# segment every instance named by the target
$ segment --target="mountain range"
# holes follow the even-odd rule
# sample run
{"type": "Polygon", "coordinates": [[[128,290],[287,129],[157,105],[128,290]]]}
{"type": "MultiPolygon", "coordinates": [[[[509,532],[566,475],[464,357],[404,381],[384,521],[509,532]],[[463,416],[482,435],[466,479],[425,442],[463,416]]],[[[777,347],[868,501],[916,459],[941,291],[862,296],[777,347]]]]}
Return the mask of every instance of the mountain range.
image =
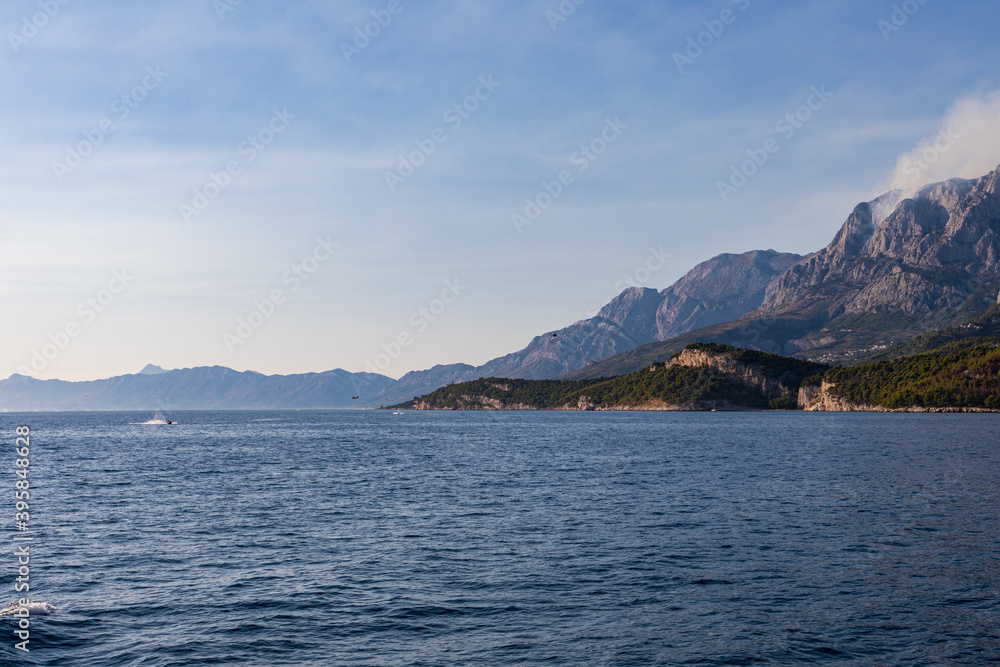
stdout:
{"type": "Polygon", "coordinates": [[[897,191],[856,207],[829,246],[787,270],[769,285],[762,305],[733,321],[700,329],[673,338],[641,346],[566,375],[570,378],[596,377],[634,371],[648,360],[673,354],[692,342],[713,342],[802,357],[826,363],[849,363],[863,360],[904,341],[929,332],[969,322],[1000,301],[1000,168],[978,179],[956,179],[926,186],[907,198],[897,191]]]}
{"type": "Polygon", "coordinates": [[[82,383],[37,380],[17,374],[0,383],[0,410],[189,409],[375,407],[403,402],[450,384],[491,377],[522,379],[581,379],[630,373],[652,360],[665,360],[692,342],[719,343],[836,364],[860,360],[924,333],[960,324],[983,314],[1000,298],[1000,168],[978,179],[953,179],[909,193],[895,191],[856,206],[829,246],[805,256],[768,250],[719,255],[696,266],[664,291],[635,287],[624,290],[593,317],[535,337],[525,348],[478,366],[451,364],[408,373],[397,381],[381,375],[341,371],[272,377],[217,367],[167,371],[151,366],[139,374],[82,383]]]}
{"type": "Polygon", "coordinates": [[[473,380],[482,377],[502,377],[520,379],[545,379],[557,377],[651,342],[665,340],[696,329],[733,320],[762,305],[769,285],[790,268],[809,259],[799,255],[768,250],[760,250],[739,254],[722,254],[699,264],[671,286],[659,292],[649,288],[632,287],[625,290],[606,305],[594,317],[536,337],[522,350],[490,361],[478,367],[463,364],[443,365],[427,370],[408,373],[369,403],[389,405],[411,399],[448,384],[473,380]]]}
{"type": "Polygon", "coordinates": [[[0,410],[11,411],[55,410],[62,411],[111,410],[274,409],[348,408],[357,403],[353,396],[371,397],[393,384],[394,380],[385,376],[364,373],[356,374],[341,370],[285,376],[268,376],[253,372],[239,372],[219,366],[166,371],[150,365],[139,373],[86,382],[68,382],[57,380],[41,380],[17,374],[0,382],[0,410]]]}

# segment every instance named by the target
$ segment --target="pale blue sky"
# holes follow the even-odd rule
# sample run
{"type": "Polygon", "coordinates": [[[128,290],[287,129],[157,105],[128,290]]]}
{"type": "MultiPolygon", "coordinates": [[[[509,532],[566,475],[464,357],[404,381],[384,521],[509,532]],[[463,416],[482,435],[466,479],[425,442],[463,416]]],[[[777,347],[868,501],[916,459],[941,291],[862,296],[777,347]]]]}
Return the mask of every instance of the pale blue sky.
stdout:
{"type": "Polygon", "coordinates": [[[14,0],[2,6],[0,166],[0,298],[4,314],[0,376],[5,377],[53,344],[38,378],[88,379],[138,371],[148,362],[171,368],[215,364],[270,373],[363,369],[390,340],[409,334],[386,375],[452,362],[481,363],[597,311],[657,248],[672,257],[643,284],[663,289],[697,263],[719,253],[764,248],[806,253],[826,244],[855,205],[890,183],[899,158],[953,122],[969,128],[927,176],[946,168],[971,176],[1000,164],[995,92],[1000,86],[999,8],[994,1],[910,1],[891,32],[894,2],[586,1],[552,27],[559,0],[412,2],[344,2],[246,0],[222,13],[226,0],[152,0],[97,5],[76,0],[14,0]],[[779,149],[724,203],[716,185],[771,137],[779,149]],[[511,219],[565,170],[573,177],[549,208],[519,234],[511,219]],[[238,321],[276,289],[282,300],[251,337],[234,344],[238,321]],[[199,215],[184,218],[181,211],[230,162],[238,172],[199,215]],[[291,267],[314,253],[319,237],[340,245],[298,288],[291,267]],[[385,179],[421,142],[435,150],[392,192],[385,179]],[[387,23],[365,48],[345,58],[342,47],[373,19],[373,11],[387,23]],[[603,135],[609,119],[619,123],[603,153],[590,159],[577,151],[603,135]],[[445,281],[457,278],[462,289],[432,322],[418,311],[440,312],[445,281]],[[67,171],[67,149],[100,137],[80,165],[67,171]],[[811,100],[815,107],[791,134],[779,121],[811,100]],[[679,71],[674,54],[700,38],[707,46],[679,71]],[[132,276],[120,294],[103,293],[117,268],[132,276]],[[80,303],[114,297],[99,311],[80,303]],[[824,104],[811,94],[813,87],[833,93],[824,104]]]}

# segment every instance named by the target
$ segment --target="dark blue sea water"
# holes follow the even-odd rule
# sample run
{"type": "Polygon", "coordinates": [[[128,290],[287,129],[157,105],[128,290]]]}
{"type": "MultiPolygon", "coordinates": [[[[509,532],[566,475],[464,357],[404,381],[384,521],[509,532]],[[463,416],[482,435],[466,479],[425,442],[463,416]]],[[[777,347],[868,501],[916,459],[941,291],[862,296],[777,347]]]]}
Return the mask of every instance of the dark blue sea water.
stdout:
{"type": "MultiPolygon", "coordinates": [[[[14,529],[14,427],[31,425],[32,595],[61,609],[53,616],[32,618],[30,654],[15,650],[14,621],[0,618],[0,663],[7,665],[880,665],[998,665],[1000,656],[1000,415],[943,415],[655,413],[639,414],[574,413],[206,412],[170,414],[180,426],[136,426],[148,413],[2,415],[0,510],[8,532],[14,529]]],[[[0,552],[0,603],[16,600],[13,546],[0,552]]]]}

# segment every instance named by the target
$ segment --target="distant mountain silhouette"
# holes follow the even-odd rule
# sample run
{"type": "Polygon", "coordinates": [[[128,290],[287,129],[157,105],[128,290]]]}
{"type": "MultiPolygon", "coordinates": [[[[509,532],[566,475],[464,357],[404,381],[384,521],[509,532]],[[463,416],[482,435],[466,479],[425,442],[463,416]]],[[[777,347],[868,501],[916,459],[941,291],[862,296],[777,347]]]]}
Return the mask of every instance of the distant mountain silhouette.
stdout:
{"type": "Polygon", "coordinates": [[[312,409],[352,407],[352,396],[371,397],[395,382],[386,376],[365,373],[353,374],[343,370],[293,375],[265,375],[253,372],[239,372],[219,366],[167,371],[148,366],[141,373],[85,382],[69,382],[57,380],[40,380],[16,374],[0,383],[0,410],[15,411],[54,410],[66,411],[85,410],[277,409],[312,409]]]}

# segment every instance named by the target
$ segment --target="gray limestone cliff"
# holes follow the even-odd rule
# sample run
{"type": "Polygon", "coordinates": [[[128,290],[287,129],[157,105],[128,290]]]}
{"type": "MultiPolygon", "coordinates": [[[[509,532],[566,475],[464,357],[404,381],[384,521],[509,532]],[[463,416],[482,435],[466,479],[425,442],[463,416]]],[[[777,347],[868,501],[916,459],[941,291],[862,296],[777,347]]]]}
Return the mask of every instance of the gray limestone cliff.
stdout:
{"type": "Polygon", "coordinates": [[[980,287],[1000,281],[1000,168],[976,180],[954,179],[924,187],[909,198],[901,199],[884,218],[880,219],[896,192],[872,202],[858,205],[830,245],[806,261],[794,267],[770,284],[761,307],[750,315],[754,317],[818,307],[828,319],[843,315],[895,311],[913,315],[954,308],[967,300],[980,287]]]}

